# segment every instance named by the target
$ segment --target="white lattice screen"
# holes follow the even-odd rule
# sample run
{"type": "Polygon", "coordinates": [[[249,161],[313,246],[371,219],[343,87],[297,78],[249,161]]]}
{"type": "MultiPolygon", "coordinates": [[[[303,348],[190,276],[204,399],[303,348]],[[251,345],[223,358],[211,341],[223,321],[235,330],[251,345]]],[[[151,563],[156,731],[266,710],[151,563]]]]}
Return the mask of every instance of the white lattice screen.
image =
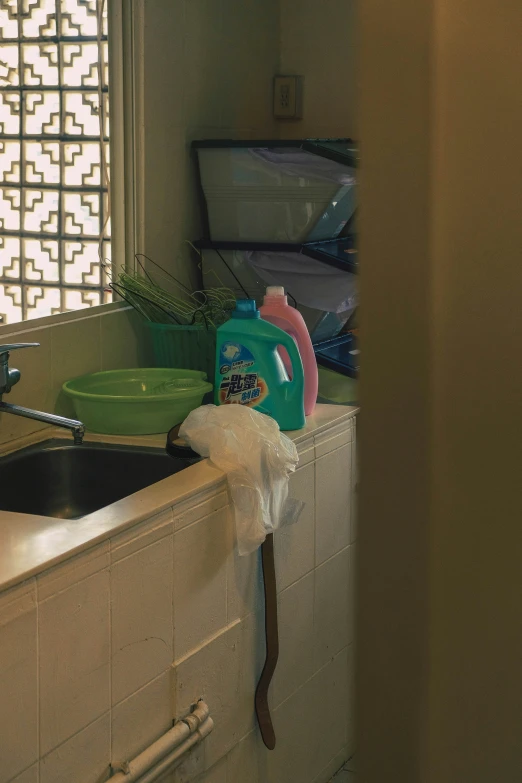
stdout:
{"type": "MultiPolygon", "coordinates": [[[[95,0],[0,0],[0,314],[5,322],[14,322],[100,304],[111,300],[99,259],[99,238],[107,217],[107,192],[102,155],[102,137],[107,163],[109,157],[107,15],[95,0]],[[103,14],[100,30],[98,24],[100,10],[103,14]]],[[[110,259],[110,224],[108,220],[102,249],[103,259],[110,259]]]]}

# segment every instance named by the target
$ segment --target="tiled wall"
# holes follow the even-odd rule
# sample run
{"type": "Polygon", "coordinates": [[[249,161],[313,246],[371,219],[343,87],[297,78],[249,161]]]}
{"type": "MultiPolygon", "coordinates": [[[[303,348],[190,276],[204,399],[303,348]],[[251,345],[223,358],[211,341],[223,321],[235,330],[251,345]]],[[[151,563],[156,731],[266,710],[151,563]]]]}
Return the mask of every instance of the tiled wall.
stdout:
{"type": "Polygon", "coordinates": [[[307,502],[299,524],[276,533],[276,547],[281,655],[270,695],[278,743],[275,752],[265,750],[256,727],[252,698],[264,658],[262,598],[259,553],[240,559],[233,549],[234,535],[226,491],[219,489],[213,498],[169,510],[0,595],[0,783],[103,783],[113,766],[135,756],[170,727],[173,716],[181,716],[200,695],[208,702],[216,729],[164,783],[325,783],[352,751],[353,575],[355,532],[351,516],[355,418],[341,427],[303,444],[299,469],[291,480],[291,494],[307,502]]]}
{"type": "MultiPolygon", "coordinates": [[[[97,308],[93,314],[87,311],[69,321],[48,324],[40,322],[36,327],[29,322],[14,325],[7,333],[3,328],[0,339],[1,344],[12,342],[39,342],[41,347],[12,351],[9,366],[18,368],[22,375],[21,380],[4,399],[8,402],[66,416],[75,416],[71,402],[61,391],[62,384],[71,378],[84,374],[101,370],[147,366],[150,350],[142,320],[133,310],[128,308],[117,310],[97,308]]],[[[0,444],[25,436],[46,426],[37,422],[8,414],[0,414],[0,444]]]]}
{"type": "Polygon", "coordinates": [[[281,72],[304,75],[304,116],[300,122],[280,122],[282,138],[290,138],[356,136],[355,99],[355,28],[355,4],[354,0],[281,0],[281,72]]]}

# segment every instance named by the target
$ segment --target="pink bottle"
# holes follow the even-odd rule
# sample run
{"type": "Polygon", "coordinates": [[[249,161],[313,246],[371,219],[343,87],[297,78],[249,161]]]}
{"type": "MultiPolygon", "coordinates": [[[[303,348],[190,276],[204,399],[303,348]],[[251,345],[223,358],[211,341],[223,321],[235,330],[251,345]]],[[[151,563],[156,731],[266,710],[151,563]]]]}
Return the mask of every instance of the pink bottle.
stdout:
{"type": "MultiPolygon", "coordinates": [[[[298,347],[303,364],[305,384],[304,393],[304,399],[305,415],[310,415],[315,407],[318,390],[318,372],[316,359],[310,336],[302,315],[287,303],[287,298],[283,287],[275,286],[268,286],[263,304],[260,310],[262,318],[283,330],[292,336],[298,347]]],[[[279,352],[287,369],[291,368],[291,363],[285,349],[281,345],[279,352]]]]}

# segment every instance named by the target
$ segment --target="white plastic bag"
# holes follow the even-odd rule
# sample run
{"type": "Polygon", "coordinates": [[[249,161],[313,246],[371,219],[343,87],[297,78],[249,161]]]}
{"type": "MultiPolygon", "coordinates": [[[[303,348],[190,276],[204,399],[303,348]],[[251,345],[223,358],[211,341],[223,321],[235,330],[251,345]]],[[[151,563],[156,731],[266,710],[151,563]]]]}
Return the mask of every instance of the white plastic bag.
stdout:
{"type": "Polygon", "coordinates": [[[213,406],[208,404],[192,411],[181,426],[179,434],[200,456],[207,457],[227,475],[234,512],[239,553],[245,555],[252,552],[263,543],[267,534],[284,525],[296,522],[303,507],[304,502],[288,499],[288,480],[298,464],[297,450],[293,442],[281,432],[275,420],[246,406],[238,405],[213,406]]]}

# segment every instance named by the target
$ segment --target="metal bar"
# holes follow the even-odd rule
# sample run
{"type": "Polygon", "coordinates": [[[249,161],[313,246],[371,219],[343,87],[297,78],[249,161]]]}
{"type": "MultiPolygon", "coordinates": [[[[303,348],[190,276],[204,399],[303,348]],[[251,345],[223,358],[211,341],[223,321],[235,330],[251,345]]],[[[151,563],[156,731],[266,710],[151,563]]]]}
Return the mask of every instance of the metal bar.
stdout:
{"type": "MultiPolygon", "coordinates": [[[[54,142],[58,141],[69,142],[91,142],[99,140],[99,135],[95,134],[91,136],[87,136],[86,134],[67,134],[63,133],[51,134],[23,134],[19,133],[15,134],[8,134],[4,133],[0,134],[0,138],[3,140],[17,140],[20,138],[24,141],[39,141],[54,142]]],[[[103,138],[105,142],[109,142],[109,136],[103,138]]]]}
{"type": "MultiPolygon", "coordinates": [[[[67,234],[59,235],[56,233],[51,233],[13,230],[12,233],[3,228],[0,237],[17,237],[24,238],[45,239],[51,241],[55,240],[57,241],[61,239],[66,241],[95,242],[99,242],[99,236],[96,234],[92,235],[74,234],[67,234]]],[[[110,239],[104,240],[110,244],[110,239]]]]}
{"type": "Polygon", "coordinates": [[[37,281],[33,281],[25,279],[7,278],[0,276],[0,284],[5,285],[12,285],[17,286],[24,285],[31,288],[56,288],[61,287],[65,291],[71,291],[80,290],[88,292],[104,292],[105,286],[100,287],[99,283],[90,285],[82,283],[77,284],[69,283],[71,284],[65,283],[59,286],[58,282],[37,281]]]}
{"type": "Polygon", "coordinates": [[[75,444],[81,444],[85,433],[85,427],[81,421],[60,416],[31,409],[15,404],[0,401],[0,412],[9,413],[22,417],[38,421],[54,426],[62,427],[70,430],[73,435],[75,444]]]}
{"type": "MultiPolygon", "coordinates": [[[[40,85],[1,85],[0,90],[7,92],[16,92],[20,90],[23,92],[86,92],[97,93],[98,89],[97,86],[87,85],[40,85]]],[[[108,86],[102,84],[102,92],[106,93],[110,92],[108,86]]]]}
{"type": "Polygon", "coordinates": [[[106,193],[107,189],[100,185],[81,185],[67,186],[56,183],[25,182],[19,183],[5,182],[0,182],[3,188],[11,190],[47,190],[65,193],[106,193]]]}
{"type": "MultiPolygon", "coordinates": [[[[59,196],[58,211],[58,235],[62,237],[64,228],[63,209],[63,197],[64,167],[64,149],[63,144],[59,144],[59,154],[60,184],[62,187],[62,191],[59,196]]],[[[60,310],[63,311],[65,302],[64,299],[64,293],[61,287],[63,280],[63,243],[58,241],[58,269],[60,288],[60,310]]],[[[59,127],[61,135],[64,131],[64,106],[63,91],[59,92],[59,127]]],[[[60,34],[62,25],[61,10],[61,0],[55,0],[57,34],[60,34]]],[[[59,44],[57,47],[58,55],[58,79],[60,85],[62,83],[63,75],[62,47],[59,44]]]]}
{"type": "MultiPolygon", "coordinates": [[[[20,110],[19,135],[18,135],[20,147],[20,181],[25,176],[25,151],[23,143],[23,134],[25,111],[25,104],[22,91],[23,81],[23,70],[22,47],[21,41],[23,30],[23,14],[22,10],[23,0],[18,0],[17,5],[17,20],[19,41],[18,46],[19,90],[20,110]]],[[[20,230],[24,230],[25,214],[24,193],[20,189],[20,230]]],[[[25,320],[27,315],[27,310],[26,291],[22,285],[21,292],[21,299],[22,319],[25,320]]],[[[22,277],[24,269],[24,260],[23,253],[20,252],[20,274],[22,277]]],[[[20,243],[20,251],[22,250],[22,243],[20,243]]]]}
{"type": "MultiPolygon", "coordinates": [[[[28,37],[20,36],[21,43],[33,44],[34,43],[90,43],[97,43],[97,36],[78,35],[76,36],[56,35],[52,36],[28,37]]],[[[2,39],[2,44],[16,43],[16,39],[2,39]]],[[[61,11],[59,6],[60,0],[56,0],[57,16],[61,11]]],[[[101,36],[101,41],[107,41],[108,39],[106,35],[101,36]]]]}

